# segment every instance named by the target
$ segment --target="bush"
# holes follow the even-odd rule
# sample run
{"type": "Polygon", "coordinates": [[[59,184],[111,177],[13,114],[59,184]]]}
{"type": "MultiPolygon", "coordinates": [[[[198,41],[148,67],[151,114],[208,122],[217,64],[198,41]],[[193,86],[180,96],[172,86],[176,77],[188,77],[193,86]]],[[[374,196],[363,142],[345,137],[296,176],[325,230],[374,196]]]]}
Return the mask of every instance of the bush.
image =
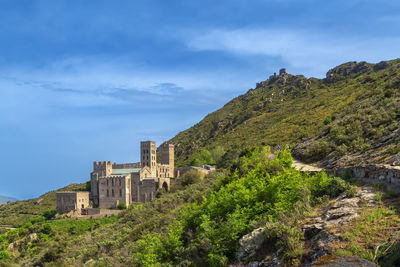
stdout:
{"type": "Polygon", "coordinates": [[[296,266],[300,264],[299,260],[303,252],[304,242],[302,241],[304,238],[304,234],[298,227],[287,225],[283,223],[279,222],[270,222],[266,224],[265,233],[268,239],[268,241],[275,245],[276,249],[279,249],[283,251],[283,255],[280,255],[280,257],[284,262],[290,266],[296,266]]]}
{"type": "Polygon", "coordinates": [[[311,145],[308,149],[309,155],[310,153],[310,158],[314,160],[318,160],[323,158],[327,156],[332,150],[329,143],[327,141],[323,140],[319,140],[311,145]]]}
{"type": "Polygon", "coordinates": [[[3,259],[9,259],[10,255],[8,251],[4,250],[1,250],[0,253],[0,260],[3,259]]]}
{"type": "Polygon", "coordinates": [[[375,195],[374,199],[376,200],[374,201],[378,201],[378,202],[382,200],[384,195],[380,192],[377,192],[375,195]]]}
{"type": "Polygon", "coordinates": [[[195,169],[192,169],[183,174],[180,180],[181,185],[186,186],[188,185],[197,183],[203,180],[205,175],[204,173],[200,171],[195,169]]]}
{"type": "Polygon", "coordinates": [[[356,186],[350,185],[346,190],[346,196],[349,198],[355,197],[356,196],[358,192],[358,188],[356,186]]]}
{"type": "Polygon", "coordinates": [[[118,209],[123,210],[127,208],[127,207],[125,203],[119,203],[117,207],[118,209]]]}
{"type": "Polygon", "coordinates": [[[49,220],[55,217],[56,213],[57,213],[55,209],[51,209],[53,210],[48,210],[43,213],[43,217],[47,220],[49,220]]]}

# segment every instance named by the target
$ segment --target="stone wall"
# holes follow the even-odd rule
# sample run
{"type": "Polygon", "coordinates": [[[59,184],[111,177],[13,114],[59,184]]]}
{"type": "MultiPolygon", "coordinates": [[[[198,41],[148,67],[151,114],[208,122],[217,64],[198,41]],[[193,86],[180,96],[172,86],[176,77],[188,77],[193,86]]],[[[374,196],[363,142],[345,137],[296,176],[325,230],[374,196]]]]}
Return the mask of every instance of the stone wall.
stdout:
{"type": "Polygon", "coordinates": [[[116,175],[104,177],[99,178],[99,208],[116,208],[121,202],[127,206],[131,204],[131,194],[130,196],[131,188],[131,174],[123,176],[114,176],[116,175]]]}
{"type": "Polygon", "coordinates": [[[327,170],[327,173],[334,174],[341,176],[347,176],[358,179],[371,184],[382,183],[386,184],[388,190],[400,190],[400,166],[394,166],[383,164],[379,165],[358,166],[333,170],[327,170]]]}
{"type": "Polygon", "coordinates": [[[76,211],[79,215],[81,211],[81,210],[89,207],[90,204],[89,199],[89,192],[57,192],[56,195],[56,201],[57,205],[56,207],[57,213],[66,213],[72,211],[76,211]]]}

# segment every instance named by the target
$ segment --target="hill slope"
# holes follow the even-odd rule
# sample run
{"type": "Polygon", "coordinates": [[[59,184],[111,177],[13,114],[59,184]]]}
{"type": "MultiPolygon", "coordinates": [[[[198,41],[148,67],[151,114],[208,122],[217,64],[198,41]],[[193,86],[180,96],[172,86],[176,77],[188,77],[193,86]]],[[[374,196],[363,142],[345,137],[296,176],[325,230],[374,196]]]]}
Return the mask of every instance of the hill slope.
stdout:
{"type": "Polygon", "coordinates": [[[25,221],[42,215],[44,211],[56,208],[56,191],[74,191],[85,190],[85,184],[72,184],[60,189],[49,192],[37,198],[26,200],[13,202],[8,204],[0,205],[0,225],[10,225],[17,226],[25,221]]]}
{"type": "Polygon", "coordinates": [[[319,161],[328,166],[356,164],[365,157],[365,153],[370,153],[368,160],[372,162],[383,162],[388,160],[400,150],[398,145],[399,133],[398,129],[400,117],[399,91],[400,85],[400,59],[374,64],[351,62],[339,66],[329,71],[326,79],[306,78],[300,75],[294,76],[283,71],[278,75],[273,75],[267,80],[257,84],[256,89],[250,89],[247,93],[232,100],[219,110],[208,115],[199,123],[175,136],[170,142],[176,145],[176,155],[180,166],[187,164],[203,150],[223,149],[227,152],[223,158],[224,162],[236,157],[242,147],[281,144],[298,145],[294,151],[296,156],[309,162],[319,161]],[[330,154],[336,150],[340,152],[330,154]]]}
{"type": "Polygon", "coordinates": [[[16,199],[11,197],[1,196],[0,197],[0,204],[6,203],[9,202],[14,202],[18,200],[16,199]]]}

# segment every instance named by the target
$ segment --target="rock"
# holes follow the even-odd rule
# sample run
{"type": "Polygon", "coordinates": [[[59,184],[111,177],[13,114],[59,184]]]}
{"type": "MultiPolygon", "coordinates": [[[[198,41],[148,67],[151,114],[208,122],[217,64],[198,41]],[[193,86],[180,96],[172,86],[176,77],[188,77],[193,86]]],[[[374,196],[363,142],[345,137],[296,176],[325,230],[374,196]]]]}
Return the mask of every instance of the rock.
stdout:
{"type": "Polygon", "coordinates": [[[379,266],[374,263],[357,257],[352,257],[333,255],[327,255],[322,257],[314,262],[313,262],[311,266],[328,267],[374,267],[379,266]]]}
{"type": "Polygon", "coordinates": [[[37,233],[31,233],[33,234],[29,234],[28,238],[27,238],[29,242],[30,242],[34,241],[38,239],[38,237],[37,233]]]}
{"type": "Polygon", "coordinates": [[[265,241],[266,241],[266,237],[264,232],[266,228],[260,228],[253,230],[251,233],[244,236],[239,240],[239,245],[240,245],[237,257],[238,261],[245,261],[253,257],[256,253],[262,246],[265,241]]]}
{"type": "Polygon", "coordinates": [[[400,155],[398,154],[394,156],[389,160],[388,161],[387,163],[391,165],[392,166],[400,166],[400,155]]]}
{"type": "Polygon", "coordinates": [[[331,249],[329,245],[329,243],[338,239],[338,237],[329,231],[324,229],[311,239],[312,247],[311,246],[312,252],[310,256],[309,254],[309,258],[313,261],[323,256],[331,253],[331,249]]]}
{"type": "Polygon", "coordinates": [[[361,203],[366,203],[367,205],[371,205],[376,202],[374,201],[375,194],[372,188],[366,186],[361,188],[355,197],[347,198],[345,192],[336,198],[334,202],[326,207],[320,217],[315,218],[315,223],[302,226],[305,237],[310,243],[310,251],[307,256],[310,262],[314,261],[323,256],[331,253],[330,243],[340,238],[329,230],[331,226],[342,225],[348,223],[358,217],[361,207],[360,208],[361,203]]]}
{"type": "Polygon", "coordinates": [[[376,71],[384,69],[388,67],[389,65],[387,62],[383,61],[380,62],[374,65],[373,69],[375,70],[373,71],[376,71]]]}
{"type": "Polygon", "coordinates": [[[281,263],[278,257],[278,255],[277,253],[273,253],[270,258],[271,259],[266,260],[249,262],[247,266],[258,267],[277,267],[281,266],[281,263]]]}
{"type": "Polygon", "coordinates": [[[303,225],[302,229],[304,233],[306,238],[309,239],[310,239],[324,229],[324,225],[320,223],[315,223],[317,224],[307,225],[303,225]]]}

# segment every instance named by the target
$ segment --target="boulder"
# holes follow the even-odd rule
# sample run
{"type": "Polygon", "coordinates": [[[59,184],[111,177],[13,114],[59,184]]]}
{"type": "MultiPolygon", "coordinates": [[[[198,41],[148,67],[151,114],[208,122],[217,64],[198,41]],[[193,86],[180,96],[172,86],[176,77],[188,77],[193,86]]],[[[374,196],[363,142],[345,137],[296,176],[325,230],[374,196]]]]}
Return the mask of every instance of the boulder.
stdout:
{"type": "Polygon", "coordinates": [[[252,258],[261,247],[266,240],[265,232],[265,228],[260,228],[253,230],[251,233],[244,236],[239,240],[239,246],[240,244],[239,250],[237,256],[238,261],[242,262],[252,258]]]}

